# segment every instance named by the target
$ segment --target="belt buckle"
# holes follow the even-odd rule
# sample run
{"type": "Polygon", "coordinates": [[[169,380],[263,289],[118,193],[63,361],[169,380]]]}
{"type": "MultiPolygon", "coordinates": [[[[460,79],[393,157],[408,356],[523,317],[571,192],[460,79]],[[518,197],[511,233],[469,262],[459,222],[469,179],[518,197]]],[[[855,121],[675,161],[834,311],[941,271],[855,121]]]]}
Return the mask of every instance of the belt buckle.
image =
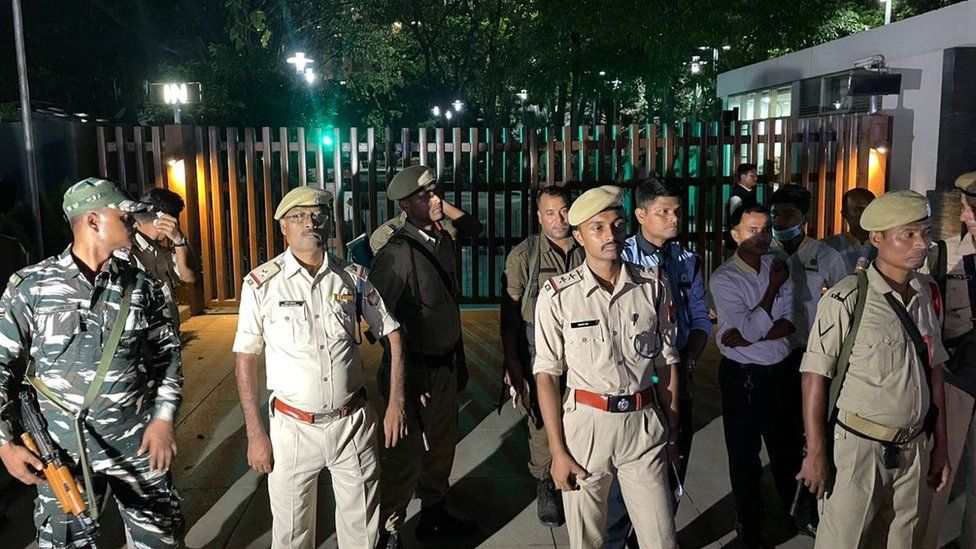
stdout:
{"type": "Polygon", "coordinates": [[[629,412],[637,409],[637,399],[636,395],[622,395],[618,396],[609,396],[609,411],[613,413],[629,412]]]}

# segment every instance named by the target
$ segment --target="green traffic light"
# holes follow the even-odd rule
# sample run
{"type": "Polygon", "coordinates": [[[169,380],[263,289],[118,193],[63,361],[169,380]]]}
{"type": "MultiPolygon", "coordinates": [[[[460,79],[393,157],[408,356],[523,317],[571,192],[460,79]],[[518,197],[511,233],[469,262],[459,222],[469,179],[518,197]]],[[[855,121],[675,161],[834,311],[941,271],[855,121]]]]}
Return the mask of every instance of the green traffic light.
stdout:
{"type": "Polygon", "coordinates": [[[332,146],[334,142],[332,136],[327,134],[324,134],[322,138],[322,142],[325,147],[330,147],[332,146]]]}

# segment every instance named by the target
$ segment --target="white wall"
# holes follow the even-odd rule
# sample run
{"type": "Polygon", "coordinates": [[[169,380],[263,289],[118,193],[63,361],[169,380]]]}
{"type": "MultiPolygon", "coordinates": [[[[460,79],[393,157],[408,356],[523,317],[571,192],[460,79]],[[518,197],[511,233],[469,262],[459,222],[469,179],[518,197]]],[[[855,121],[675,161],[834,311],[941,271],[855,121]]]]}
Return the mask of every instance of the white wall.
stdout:
{"type": "Polygon", "coordinates": [[[723,97],[850,69],[854,62],[879,54],[885,55],[890,65],[893,60],[909,58],[954,47],[976,44],[976,0],[963,2],[807,49],[719,74],[717,81],[717,95],[723,97]]]}
{"type": "MultiPolygon", "coordinates": [[[[721,97],[781,85],[850,69],[856,61],[882,54],[891,70],[902,74],[902,96],[886,96],[881,106],[884,112],[893,116],[890,185],[893,190],[911,189],[921,192],[935,188],[944,49],[976,45],[976,0],[964,2],[787,55],[720,74],[717,81],[717,94],[721,97]]],[[[794,105],[798,104],[798,97],[794,95],[794,105]]]]}
{"type": "Polygon", "coordinates": [[[911,189],[924,194],[926,190],[935,190],[936,167],[937,163],[942,81],[943,59],[944,53],[940,50],[921,55],[888,61],[893,72],[902,73],[902,94],[898,96],[885,96],[881,112],[892,115],[892,139],[889,184],[891,190],[911,189]]]}

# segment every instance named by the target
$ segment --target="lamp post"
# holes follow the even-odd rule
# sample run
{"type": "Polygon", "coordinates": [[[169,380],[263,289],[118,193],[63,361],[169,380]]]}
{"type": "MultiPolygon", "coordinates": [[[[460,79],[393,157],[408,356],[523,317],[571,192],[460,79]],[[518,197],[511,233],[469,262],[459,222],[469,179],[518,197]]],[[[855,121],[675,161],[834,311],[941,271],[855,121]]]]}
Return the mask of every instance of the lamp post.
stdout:
{"type": "Polygon", "coordinates": [[[892,15],[892,6],[893,0],[878,0],[885,5],[885,15],[884,24],[887,25],[891,23],[892,15]]]}
{"type": "Polygon", "coordinates": [[[169,82],[167,83],[149,83],[148,88],[150,103],[169,106],[173,109],[174,123],[181,124],[181,106],[199,103],[202,97],[202,85],[198,82],[169,82]]]}
{"type": "Polygon", "coordinates": [[[42,225],[39,204],[39,198],[32,123],[23,28],[22,10],[20,0],[12,0],[13,23],[20,98],[22,130],[23,128],[27,169],[27,173],[32,214],[35,222],[35,236],[38,248],[38,259],[44,257],[42,225]]]}

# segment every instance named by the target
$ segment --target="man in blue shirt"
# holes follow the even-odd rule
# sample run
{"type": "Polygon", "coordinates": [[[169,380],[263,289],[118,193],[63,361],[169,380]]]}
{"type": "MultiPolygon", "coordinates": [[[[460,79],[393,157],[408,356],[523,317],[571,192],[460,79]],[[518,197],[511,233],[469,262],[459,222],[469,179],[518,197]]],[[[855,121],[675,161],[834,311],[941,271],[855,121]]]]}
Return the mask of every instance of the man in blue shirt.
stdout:
{"type": "MultiPolygon", "coordinates": [[[[684,248],[674,240],[678,236],[682,192],[656,179],[651,179],[641,184],[635,191],[635,213],[641,229],[627,239],[622,254],[622,260],[644,266],[658,266],[668,281],[678,327],[677,346],[684,364],[678,369],[679,383],[679,431],[678,435],[679,459],[676,482],[683,482],[686,471],[694,431],[692,421],[692,381],[694,368],[711,335],[711,322],[705,294],[701,260],[698,255],[684,248]]],[[[623,547],[631,525],[616,479],[611,486],[607,524],[607,548],[623,547]]]]}

